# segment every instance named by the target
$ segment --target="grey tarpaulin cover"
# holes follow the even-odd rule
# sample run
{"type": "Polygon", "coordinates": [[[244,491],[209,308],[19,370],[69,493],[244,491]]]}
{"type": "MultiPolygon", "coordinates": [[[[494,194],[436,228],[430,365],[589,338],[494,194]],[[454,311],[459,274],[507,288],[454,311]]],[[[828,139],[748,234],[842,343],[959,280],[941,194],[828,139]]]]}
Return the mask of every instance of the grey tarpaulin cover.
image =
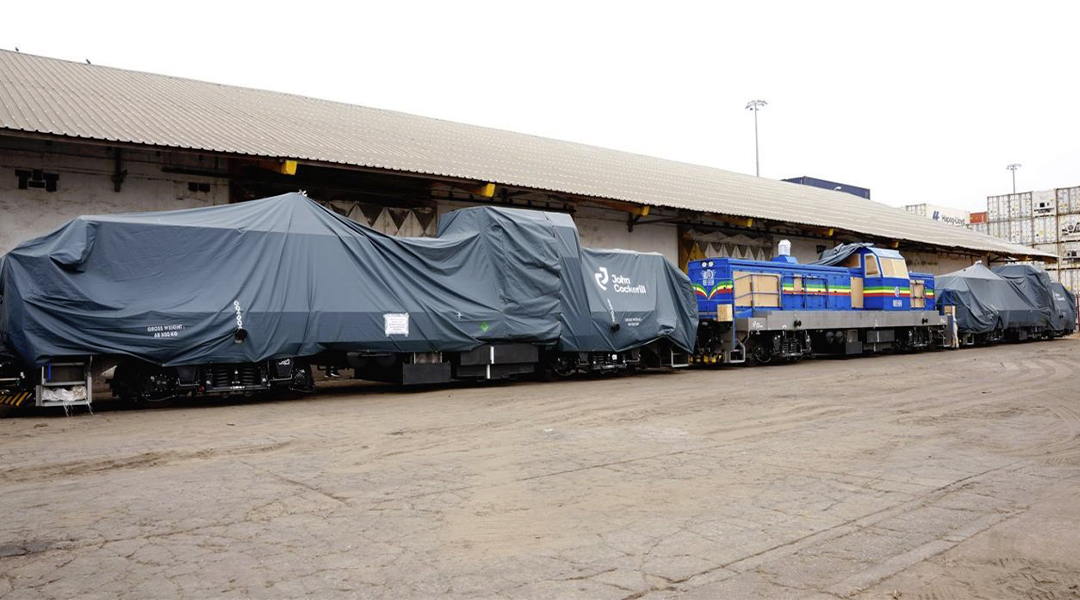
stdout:
{"type": "Polygon", "coordinates": [[[935,278],[936,295],[943,306],[955,305],[958,328],[965,333],[988,333],[996,328],[1003,329],[1044,325],[1047,321],[1042,311],[1022,296],[1009,281],[993,272],[980,263],[967,268],[935,278]]]}
{"type": "Polygon", "coordinates": [[[1063,331],[1065,324],[1065,318],[1055,306],[1051,286],[1053,282],[1048,274],[1044,271],[1027,264],[1010,264],[993,267],[992,271],[1008,280],[1030,303],[1039,308],[1045,319],[1044,325],[1055,331],[1063,331]]]}
{"type": "Polygon", "coordinates": [[[862,248],[874,247],[874,243],[844,243],[830,249],[828,249],[821,253],[819,260],[815,261],[809,264],[827,266],[834,266],[840,264],[850,256],[862,248]]]}
{"type": "Polygon", "coordinates": [[[1077,327],[1077,305],[1076,296],[1065,288],[1060,282],[1051,282],[1051,291],[1053,295],[1055,309],[1060,313],[1063,323],[1063,327],[1060,331],[1073,333],[1077,327]]]}
{"type": "Polygon", "coordinates": [[[581,250],[573,220],[564,214],[491,207],[467,208],[444,216],[437,238],[397,238],[369,229],[327,210],[299,193],[266,199],[218,207],[140,214],[80,217],[48,235],[20,244],[5,257],[0,275],[0,336],[27,363],[42,364],[54,357],[93,354],[124,354],[165,365],[255,361],[288,356],[310,356],[324,350],[415,352],[469,350],[485,342],[522,341],[575,350],[625,350],[662,337],[691,350],[696,332],[696,307],[688,278],[658,255],[581,250]],[[234,342],[238,328],[248,333],[242,344],[234,342]]]}

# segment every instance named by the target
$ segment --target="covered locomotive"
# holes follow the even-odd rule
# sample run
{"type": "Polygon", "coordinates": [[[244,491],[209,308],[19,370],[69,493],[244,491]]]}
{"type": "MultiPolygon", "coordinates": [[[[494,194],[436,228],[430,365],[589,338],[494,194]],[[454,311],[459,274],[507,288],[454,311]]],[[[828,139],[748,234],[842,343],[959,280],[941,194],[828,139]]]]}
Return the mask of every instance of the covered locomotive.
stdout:
{"type": "Polygon", "coordinates": [[[989,269],[980,263],[967,268],[940,276],[941,302],[955,311],[959,345],[979,345],[1007,341],[1019,341],[1060,337],[1075,332],[1077,324],[1076,298],[1059,283],[1052,281],[1047,273],[1029,265],[1019,264],[1003,265],[989,269]]]}
{"type": "Polygon", "coordinates": [[[709,258],[690,262],[688,268],[701,316],[697,352],[692,360],[702,363],[766,363],[776,360],[794,360],[813,354],[858,354],[894,349],[923,348],[947,343],[947,318],[936,310],[934,275],[909,272],[903,257],[896,250],[877,248],[869,244],[846,244],[833,249],[814,264],[800,264],[788,253],[789,245],[781,242],[781,254],[771,261],[755,261],[726,258],[709,258]]]}
{"type": "Polygon", "coordinates": [[[0,376],[0,388],[36,390],[36,397],[89,401],[89,375],[116,366],[111,382],[115,394],[133,401],[155,401],[181,394],[238,394],[284,388],[311,389],[313,365],[354,369],[358,378],[405,383],[435,383],[458,379],[497,379],[532,373],[565,374],[582,371],[634,369],[683,364],[695,343],[697,315],[689,278],[659,254],[582,249],[573,220],[566,214],[493,207],[466,208],[443,216],[437,238],[399,238],[382,234],[333,213],[299,193],[220,207],[140,214],[81,217],[47,235],[21,244],[4,257],[0,271],[0,341],[10,355],[0,376]]]}

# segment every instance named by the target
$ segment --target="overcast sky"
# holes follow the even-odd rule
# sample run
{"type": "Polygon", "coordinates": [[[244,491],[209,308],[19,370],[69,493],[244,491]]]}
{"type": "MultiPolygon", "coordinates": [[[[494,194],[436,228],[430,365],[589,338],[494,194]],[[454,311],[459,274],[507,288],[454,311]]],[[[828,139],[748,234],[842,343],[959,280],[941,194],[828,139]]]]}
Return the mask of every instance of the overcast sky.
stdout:
{"type": "Polygon", "coordinates": [[[219,2],[152,3],[8,2],[0,20],[0,47],[58,58],[293,93],[580,142],[752,174],[754,170],[753,118],[746,101],[760,98],[770,103],[760,113],[761,175],[772,179],[808,175],[871,188],[873,199],[893,205],[927,202],[968,210],[985,210],[985,196],[1012,190],[1007,164],[1019,162],[1018,191],[1080,185],[1080,81],[1078,77],[1080,2],[1050,2],[650,2],[516,2],[219,2]]]}

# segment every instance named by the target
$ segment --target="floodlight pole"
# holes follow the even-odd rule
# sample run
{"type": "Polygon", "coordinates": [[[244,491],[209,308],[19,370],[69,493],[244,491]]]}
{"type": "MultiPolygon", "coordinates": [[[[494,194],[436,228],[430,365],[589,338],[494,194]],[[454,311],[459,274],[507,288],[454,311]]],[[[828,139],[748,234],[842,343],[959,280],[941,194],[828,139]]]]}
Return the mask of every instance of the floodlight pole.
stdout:
{"type": "Polygon", "coordinates": [[[1009,164],[1006,168],[1012,172],[1012,191],[1015,195],[1016,191],[1016,181],[1015,176],[1016,170],[1020,168],[1022,165],[1018,163],[1012,163],[1014,164],[1009,164]]]}
{"type": "Polygon", "coordinates": [[[758,121],[757,114],[759,109],[767,105],[766,101],[758,99],[750,101],[746,106],[746,109],[751,110],[754,115],[755,147],[755,168],[756,176],[760,177],[759,145],[758,130],[758,121]]]}

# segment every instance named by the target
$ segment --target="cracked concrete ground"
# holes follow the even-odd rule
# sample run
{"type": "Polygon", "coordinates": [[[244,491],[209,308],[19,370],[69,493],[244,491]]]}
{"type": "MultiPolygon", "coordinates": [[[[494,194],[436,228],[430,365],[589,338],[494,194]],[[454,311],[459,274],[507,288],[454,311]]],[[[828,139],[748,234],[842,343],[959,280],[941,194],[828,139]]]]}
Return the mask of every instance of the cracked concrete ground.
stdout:
{"type": "Polygon", "coordinates": [[[406,393],[380,386],[337,387],[304,399],[223,404],[207,401],[169,409],[103,412],[70,418],[42,414],[0,422],[0,598],[643,598],[1080,598],[1080,339],[858,360],[821,360],[791,366],[710,370],[554,383],[450,388],[406,393]]]}

